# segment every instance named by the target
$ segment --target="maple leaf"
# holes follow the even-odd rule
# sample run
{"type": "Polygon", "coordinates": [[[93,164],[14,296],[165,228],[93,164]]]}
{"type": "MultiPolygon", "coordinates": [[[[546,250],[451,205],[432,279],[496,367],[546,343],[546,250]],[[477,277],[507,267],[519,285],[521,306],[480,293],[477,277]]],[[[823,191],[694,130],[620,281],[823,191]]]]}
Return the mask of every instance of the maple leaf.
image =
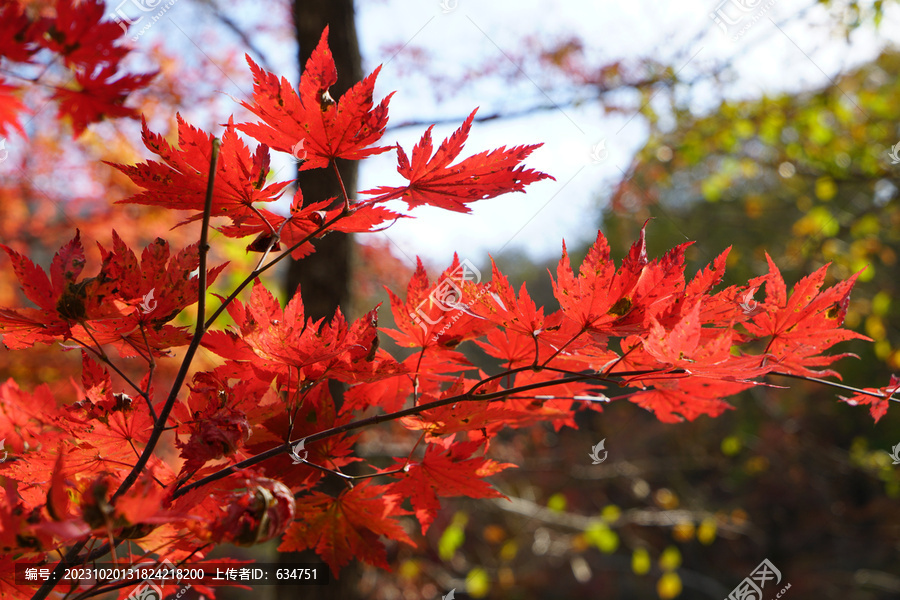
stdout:
{"type": "Polygon", "coordinates": [[[838,396],[841,400],[853,406],[860,405],[869,405],[870,409],[870,413],[876,423],[885,415],[889,407],[890,401],[900,401],[900,399],[894,397],[893,395],[900,391],[900,378],[892,373],[889,385],[879,388],[864,388],[864,391],[869,393],[857,393],[850,397],[838,396]]]}
{"type": "Polygon", "coordinates": [[[23,390],[11,378],[0,384],[0,439],[4,439],[6,443],[5,449],[11,455],[23,455],[26,450],[39,448],[44,444],[52,444],[56,437],[55,417],[58,413],[56,400],[47,384],[41,384],[30,392],[23,390]]]}
{"type": "Polygon", "coordinates": [[[130,94],[137,89],[145,87],[158,73],[151,73],[135,75],[122,75],[117,79],[113,80],[116,74],[116,68],[112,66],[104,66],[94,69],[76,71],[74,81],[76,87],[72,89],[58,87],[52,97],[59,101],[58,118],[70,117],[72,121],[73,137],[78,138],[91,123],[99,122],[105,118],[137,117],[137,110],[123,105],[130,94]]]}
{"type": "Polygon", "coordinates": [[[129,52],[126,48],[114,46],[114,42],[125,33],[115,21],[102,21],[106,8],[105,3],[99,0],[59,0],[56,4],[56,18],[47,22],[44,34],[39,38],[43,46],[63,56],[67,67],[85,67],[89,70],[101,63],[114,66],[129,52]]]}
{"type": "MultiPolygon", "coordinates": [[[[84,251],[78,231],[75,237],[56,253],[50,268],[50,277],[26,257],[5,246],[0,245],[9,256],[26,297],[40,308],[0,309],[0,332],[5,332],[4,343],[11,348],[31,347],[35,342],[50,343],[59,339],[91,339],[99,344],[114,343],[124,356],[134,356],[135,348],[147,348],[157,355],[167,348],[188,343],[183,329],[164,325],[187,306],[197,301],[199,281],[197,277],[190,274],[199,266],[199,252],[197,243],[182,250],[169,263],[169,248],[167,242],[159,238],[145,249],[140,267],[132,252],[113,231],[114,248],[112,252],[100,247],[103,264],[97,276],[77,280],[85,264],[84,251]],[[151,289],[165,289],[166,293],[159,299],[152,314],[145,314],[137,308],[151,289]]],[[[212,284],[226,264],[208,269],[208,283],[212,284]]]]}
{"type": "Polygon", "coordinates": [[[37,341],[50,344],[59,336],[67,338],[70,332],[70,325],[83,315],[83,304],[78,305],[79,291],[83,288],[75,282],[85,263],[83,248],[80,241],[80,232],[76,232],[76,236],[55,254],[51,267],[51,278],[29,259],[4,245],[0,246],[8,255],[26,298],[37,305],[38,309],[12,309],[0,308],[0,331],[4,331],[4,343],[8,348],[15,349],[30,347],[37,341]]]}
{"type": "Polygon", "coordinates": [[[653,412],[661,422],[670,423],[680,422],[684,419],[691,421],[704,414],[714,418],[734,407],[721,399],[752,387],[754,383],[716,381],[697,377],[684,378],[670,379],[654,383],[653,389],[634,393],[629,397],[630,401],[653,412]]]}
{"type": "Polygon", "coordinates": [[[401,299],[389,289],[385,288],[389,295],[393,314],[398,330],[388,329],[383,330],[399,344],[406,347],[419,347],[427,349],[450,346],[447,337],[441,338],[452,331],[453,346],[467,339],[475,339],[492,328],[491,324],[482,318],[468,311],[466,306],[483,292],[474,286],[472,278],[476,275],[470,271],[471,264],[465,265],[460,263],[458,256],[454,254],[453,262],[433,284],[430,280],[421,259],[417,259],[417,267],[407,286],[406,301],[401,299]]]}
{"type": "Polygon", "coordinates": [[[349,325],[338,308],[332,321],[306,319],[299,289],[282,311],[277,299],[257,280],[252,290],[250,302],[244,305],[235,300],[228,311],[240,329],[241,339],[217,336],[203,345],[227,357],[254,357],[255,368],[287,376],[291,372],[298,374],[302,381],[316,381],[327,375],[332,378],[350,383],[393,376],[400,370],[394,361],[383,356],[377,364],[377,370],[366,366],[377,358],[377,332],[375,310],[349,325]]]}
{"type": "Polygon", "coordinates": [[[241,123],[236,128],[276,150],[291,153],[300,141],[306,156],[299,170],[325,168],[335,158],[358,160],[387,151],[391,147],[367,147],[381,139],[388,120],[388,104],[392,94],[386,96],[376,108],[373,102],[373,89],[381,66],[362,81],[355,84],[336,103],[327,92],[338,79],[333,57],[327,43],[328,27],[326,27],[301,76],[298,94],[287,80],[267,72],[246,56],[247,61],[254,76],[253,103],[242,102],[242,106],[248,109],[261,119],[263,123],[241,123]]]}
{"type": "Polygon", "coordinates": [[[29,62],[30,58],[38,49],[32,38],[32,23],[23,4],[18,2],[6,2],[0,8],[0,55],[12,62],[29,62]]]}
{"type": "MultiPolygon", "coordinates": [[[[145,191],[118,202],[134,204],[155,205],[173,209],[196,211],[196,214],[182,223],[200,218],[204,209],[208,175],[212,153],[212,136],[184,121],[179,114],[177,118],[178,130],[178,148],[171,147],[161,134],[151,133],[144,119],[142,137],[146,147],[161,158],[162,162],[150,161],[132,166],[113,163],[107,163],[121,171],[145,191]]],[[[235,131],[230,119],[222,139],[214,186],[211,212],[212,216],[227,216],[238,223],[254,214],[256,210],[252,205],[256,202],[270,202],[278,199],[290,181],[264,185],[269,171],[269,156],[267,147],[261,144],[252,155],[235,131]]]]}
{"type": "Polygon", "coordinates": [[[638,240],[632,246],[618,270],[610,257],[610,250],[607,240],[600,231],[581,265],[578,278],[574,275],[564,243],[563,254],[557,268],[557,277],[553,284],[554,294],[560,304],[561,310],[583,329],[606,335],[621,335],[642,331],[646,317],[664,312],[684,290],[684,252],[688,244],[682,244],[670,250],[660,259],[649,260],[646,253],[645,223],[638,240]]]}
{"type": "Polygon", "coordinates": [[[218,408],[218,398],[215,404],[211,403],[203,413],[196,413],[190,427],[192,437],[186,442],[177,441],[176,445],[181,449],[181,456],[186,459],[181,471],[180,475],[188,474],[198,469],[209,461],[221,458],[232,454],[246,442],[250,435],[250,427],[245,414],[227,407],[218,408]]]}
{"type": "Polygon", "coordinates": [[[848,307],[850,294],[859,273],[820,292],[830,262],[797,282],[788,298],[784,281],[778,268],[767,254],[770,273],[750,281],[750,286],[754,287],[765,281],[766,287],[766,298],[762,311],[743,324],[748,331],[759,338],[770,337],[766,350],[766,362],[772,366],[771,370],[780,370],[795,374],[811,376],[833,375],[840,378],[840,374],[830,369],[818,371],[810,368],[828,365],[841,358],[852,355],[847,353],[827,356],[820,354],[839,342],[852,339],[873,340],[861,334],[841,328],[848,307]]]}
{"type": "Polygon", "coordinates": [[[492,258],[492,276],[490,288],[490,293],[476,293],[474,306],[477,314],[496,323],[508,331],[514,331],[529,337],[537,338],[544,332],[547,327],[557,327],[559,318],[563,315],[558,315],[548,320],[544,315],[544,307],[538,308],[528,293],[524,281],[517,296],[516,293],[505,276],[500,271],[492,258]]]}
{"type": "Polygon", "coordinates": [[[395,500],[385,496],[390,487],[372,485],[369,480],[345,490],[336,498],[316,491],[297,500],[296,513],[299,518],[288,527],[278,552],[297,552],[312,548],[330,568],[336,578],[342,568],[354,558],[390,571],[385,550],[379,535],[416,547],[414,543],[394,517],[407,513],[399,508],[395,500]]]}
{"type": "MultiPolygon", "coordinates": [[[[113,247],[111,251],[99,246],[103,263],[98,278],[114,288],[116,296],[133,309],[130,314],[134,319],[153,324],[154,332],[162,324],[172,319],[186,307],[196,302],[199,291],[199,280],[193,273],[199,267],[199,243],[190,245],[171,256],[168,241],[158,237],[143,250],[139,265],[135,254],[113,230],[113,247]],[[147,311],[151,303],[153,308],[147,311]]],[[[212,285],[228,262],[208,269],[206,285],[212,285]]]]}
{"type": "Polygon", "coordinates": [[[411,161],[401,146],[397,145],[398,171],[410,184],[403,187],[382,186],[362,193],[378,196],[372,201],[381,202],[402,197],[410,208],[426,204],[458,212],[467,213],[471,211],[467,204],[474,201],[491,198],[513,191],[524,191],[524,186],[545,179],[555,179],[550,175],[523,167],[519,164],[542,144],[517,146],[509,149],[503,147],[474,155],[453,166],[449,165],[461,152],[470,130],[476,110],[472,112],[459,129],[446,139],[432,156],[433,147],[431,135],[432,125],[425,133],[413,149],[411,161]]]}
{"type": "MultiPolygon", "coordinates": [[[[19,92],[20,88],[14,86],[2,84],[4,79],[0,78],[0,135],[8,135],[12,128],[16,130],[24,137],[25,131],[19,120],[19,114],[28,110],[19,97],[12,92],[19,92]]],[[[0,146],[0,156],[3,156],[2,152],[9,152],[4,148],[0,146]]],[[[0,21],[2,21],[2,15],[0,15],[0,21]]]]}
{"type": "MultiPolygon", "coordinates": [[[[701,304],[698,300],[669,331],[656,319],[651,317],[649,331],[643,338],[643,348],[646,353],[665,365],[681,369],[696,377],[706,377],[734,381],[746,381],[767,373],[771,369],[761,365],[757,356],[735,356],[731,352],[735,336],[734,330],[730,328],[701,327],[701,304]]],[[[628,357],[633,365],[640,359],[633,355],[628,357]]]]}
{"type": "Polygon", "coordinates": [[[398,459],[394,468],[406,465],[404,474],[395,474],[400,480],[390,485],[390,494],[410,499],[424,536],[440,508],[438,497],[466,496],[472,498],[506,498],[482,479],[515,465],[497,462],[484,457],[472,457],[473,453],[484,443],[480,441],[451,443],[449,439],[440,444],[429,445],[421,462],[406,464],[405,460],[398,459]]]}
{"type": "MultiPolygon", "coordinates": [[[[335,221],[327,228],[315,234],[320,237],[331,231],[340,231],[345,233],[381,231],[377,227],[385,222],[394,221],[405,216],[370,202],[360,202],[352,205],[349,214],[345,213],[343,207],[328,209],[334,202],[334,198],[304,205],[302,192],[298,190],[294,196],[288,218],[263,209],[259,209],[232,225],[216,228],[226,236],[238,238],[254,234],[258,236],[247,248],[248,251],[265,252],[273,241],[272,250],[280,250],[282,244],[293,247],[312,234],[325,223],[335,221]]],[[[291,256],[297,260],[301,259],[315,251],[313,246],[308,240],[293,250],[291,256]]]]}

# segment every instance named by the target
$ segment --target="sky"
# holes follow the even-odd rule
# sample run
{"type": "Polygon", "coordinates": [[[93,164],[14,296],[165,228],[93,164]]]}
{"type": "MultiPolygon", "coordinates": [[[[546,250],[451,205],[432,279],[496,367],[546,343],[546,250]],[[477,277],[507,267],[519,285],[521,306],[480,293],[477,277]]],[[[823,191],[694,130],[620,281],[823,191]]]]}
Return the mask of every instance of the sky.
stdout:
{"type": "MultiPolygon", "coordinates": [[[[509,112],[538,104],[560,103],[572,96],[570,89],[539,84],[533,65],[513,63],[510,57],[521,53],[522,39],[533,35],[549,41],[575,35],[585,40],[587,57],[598,62],[647,56],[674,63],[683,77],[698,77],[722,61],[731,61],[736,76],[725,93],[737,98],[825,85],[839,73],[876,56],[887,40],[896,43],[898,12],[890,8],[879,32],[859,30],[847,41],[836,35],[825,9],[810,2],[783,0],[684,0],[679,2],[590,0],[494,0],[392,1],[364,0],[357,3],[359,33],[366,71],[383,64],[375,98],[397,89],[391,104],[391,115],[396,121],[445,119],[457,115],[460,122],[477,105],[483,113],[509,112]],[[428,91],[428,81],[404,73],[404,53],[415,47],[428,49],[433,72],[455,74],[484,60],[521,75],[513,85],[488,81],[451,97],[437,99],[428,91]],[[726,34],[710,16],[711,12],[731,23],[726,34]],[[396,55],[388,55],[385,46],[409,44],[396,55]]],[[[471,204],[472,214],[463,215],[426,207],[411,212],[417,219],[403,219],[382,235],[390,240],[397,256],[411,261],[417,254],[442,267],[449,263],[454,251],[480,265],[502,250],[518,249],[537,259],[559,255],[563,238],[571,245],[593,241],[600,221],[599,208],[647,138],[648,128],[641,117],[605,116],[597,103],[546,111],[521,118],[475,124],[462,156],[503,145],[544,143],[525,163],[557,178],[528,186],[527,191],[471,204]],[[592,155],[592,149],[602,142],[608,156],[602,150],[592,155]]],[[[393,152],[363,164],[359,188],[401,184],[393,152]]],[[[423,127],[389,131],[384,142],[399,142],[408,152],[421,134],[423,127]]],[[[698,112],[709,109],[713,90],[701,84],[692,92],[691,105],[698,112]]],[[[436,143],[457,127],[443,124],[433,130],[436,143]]]]}
{"type": "MultiPolygon", "coordinates": [[[[455,119],[455,124],[439,124],[432,133],[436,144],[451,133],[476,106],[481,114],[518,112],[538,105],[564,105],[524,116],[475,124],[460,158],[502,146],[543,143],[526,161],[526,165],[555,177],[526,187],[526,191],[472,203],[470,215],[421,206],[384,232],[372,235],[388,239],[395,255],[413,266],[417,255],[438,269],[448,266],[454,254],[486,268],[489,256],[516,249],[536,260],[559,256],[563,239],[570,248],[594,240],[604,202],[647,139],[648,128],[640,114],[606,114],[596,101],[570,107],[567,102],[580,93],[560,79],[548,80],[529,55],[525,40],[536,39],[548,45],[575,36],[584,42],[586,58],[592,65],[647,56],[674,65],[680,77],[700,80],[684,99],[697,114],[714,108],[723,92],[728,98],[755,98],[762,94],[824,86],[838,74],[875,57],[886,43],[897,43],[900,12],[889,3],[880,31],[861,27],[847,40],[837,34],[825,7],[812,0],[628,0],[356,0],[357,22],[365,73],[383,65],[375,91],[376,101],[393,91],[389,125],[382,144],[398,143],[409,152],[427,127],[392,128],[396,123],[455,119]],[[433,80],[412,68],[419,53],[427,55],[424,71],[455,81],[472,66],[485,64],[515,76],[510,80],[492,77],[475,80],[457,90],[448,85],[435,87],[433,80]],[[735,77],[716,89],[703,76],[727,61],[735,77]],[[728,23],[723,32],[710,15],[728,23]]],[[[396,171],[396,153],[389,152],[361,163],[359,190],[405,183],[396,171]]],[[[176,3],[139,43],[151,44],[154,37],[183,34],[181,26],[205,15],[202,4],[176,3]]],[[[275,38],[255,40],[272,69],[296,82],[295,50],[275,38]]],[[[263,14],[228,14],[236,22],[267,19],[280,23],[290,17],[280,4],[263,14]]],[[[184,60],[215,60],[202,52],[194,39],[184,51],[198,55],[184,60]]],[[[272,168],[286,172],[292,167],[287,156],[277,156],[272,168]]],[[[640,99],[621,95],[614,98],[638,108],[640,99]]],[[[227,100],[250,92],[236,85],[227,100]]],[[[651,98],[653,108],[663,109],[662,96],[651,98]]],[[[405,202],[397,201],[390,208],[407,213],[405,202]]],[[[241,10],[259,11],[260,4],[251,2],[241,10]]]]}

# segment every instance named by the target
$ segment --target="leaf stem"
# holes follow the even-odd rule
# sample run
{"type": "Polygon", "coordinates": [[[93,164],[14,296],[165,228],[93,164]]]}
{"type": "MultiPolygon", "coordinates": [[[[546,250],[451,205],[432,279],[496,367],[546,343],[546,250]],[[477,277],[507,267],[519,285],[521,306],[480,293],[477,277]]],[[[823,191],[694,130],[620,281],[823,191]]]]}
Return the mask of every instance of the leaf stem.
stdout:
{"type": "Polygon", "coordinates": [[[332,159],[331,164],[336,175],[338,181],[341,188],[344,199],[344,208],[343,210],[345,214],[349,214],[350,211],[349,198],[344,182],[336,163],[336,159],[332,159]]]}
{"type": "Polygon", "coordinates": [[[900,398],[896,398],[892,395],[886,397],[885,395],[857,388],[840,383],[810,376],[794,374],[782,372],[772,371],[767,374],[808,381],[858,394],[866,395],[898,402],[900,402],[900,398]]]}

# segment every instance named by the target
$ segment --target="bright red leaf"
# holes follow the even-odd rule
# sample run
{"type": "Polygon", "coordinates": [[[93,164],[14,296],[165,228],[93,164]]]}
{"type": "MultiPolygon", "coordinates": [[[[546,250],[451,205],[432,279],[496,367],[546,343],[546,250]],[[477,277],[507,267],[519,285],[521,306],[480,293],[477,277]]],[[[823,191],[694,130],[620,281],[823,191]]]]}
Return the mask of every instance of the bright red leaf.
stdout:
{"type": "Polygon", "coordinates": [[[480,153],[467,158],[455,165],[450,166],[460,153],[468,136],[476,111],[473,111],[456,132],[446,139],[432,156],[433,146],[430,126],[413,150],[411,160],[401,147],[397,146],[398,171],[410,184],[402,187],[382,186],[362,193],[377,195],[374,201],[382,202],[392,199],[403,198],[411,208],[426,204],[458,212],[468,213],[471,209],[466,205],[471,202],[495,197],[513,191],[523,192],[526,185],[545,179],[556,179],[549,175],[525,167],[519,164],[542,144],[517,146],[509,149],[505,147],[480,153]]]}

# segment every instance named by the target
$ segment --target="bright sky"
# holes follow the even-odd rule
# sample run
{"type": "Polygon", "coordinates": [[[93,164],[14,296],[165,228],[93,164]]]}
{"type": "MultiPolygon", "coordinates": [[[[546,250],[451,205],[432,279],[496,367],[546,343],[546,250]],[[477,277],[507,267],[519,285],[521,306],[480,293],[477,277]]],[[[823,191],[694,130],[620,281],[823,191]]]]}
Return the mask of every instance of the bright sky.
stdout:
{"type": "MultiPolygon", "coordinates": [[[[509,57],[528,56],[523,40],[530,37],[548,44],[575,36],[583,41],[589,61],[595,64],[647,56],[675,64],[680,76],[691,80],[709,72],[714,65],[730,60],[738,77],[726,88],[729,97],[756,97],[763,93],[823,86],[835,75],[873,57],[887,41],[897,42],[900,12],[891,4],[878,34],[867,27],[856,31],[848,42],[834,32],[824,8],[813,0],[684,0],[669,2],[646,0],[357,0],[358,26],[366,73],[383,63],[375,100],[396,89],[391,105],[391,122],[459,118],[456,125],[440,125],[432,132],[437,143],[452,132],[476,105],[482,114],[507,113],[538,105],[567,102],[575,93],[560,82],[547,84],[533,62],[518,64],[509,57]],[[415,48],[423,48],[429,56],[427,71],[452,77],[486,61],[502,73],[517,72],[514,83],[489,78],[475,82],[458,93],[437,98],[428,79],[408,72],[415,48]],[[731,24],[726,35],[709,16],[716,13],[731,24]]],[[[466,215],[425,207],[414,210],[415,219],[403,219],[385,232],[397,256],[413,262],[416,254],[439,267],[449,264],[454,250],[477,266],[487,266],[488,255],[515,248],[537,258],[559,255],[563,238],[572,246],[594,240],[604,199],[646,140],[647,130],[641,116],[605,116],[597,102],[545,111],[520,118],[475,124],[461,157],[502,146],[544,143],[526,163],[557,178],[528,186],[527,191],[471,204],[472,214],[466,215]],[[599,162],[592,160],[591,150],[603,141],[605,152],[598,147],[599,162]]],[[[362,163],[360,190],[383,185],[402,185],[393,151],[362,163]]],[[[295,82],[294,48],[286,52],[282,42],[257,41],[273,68],[295,82]]],[[[706,83],[693,86],[690,101],[697,112],[714,106],[719,96],[706,83]]],[[[388,131],[383,143],[399,143],[409,152],[425,126],[388,131]]],[[[168,13],[183,24],[204,15],[202,6],[176,4],[168,13]]],[[[178,35],[173,23],[161,23],[140,43],[149,43],[152,36],[178,35]]],[[[288,18],[284,11],[247,18],[288,18]]],[[[272,165],[281,169],[290,164],[281,156],[272,165]]],[[[405,203],[397,201],[393,209],[405,212],[405,203]]],[[[229,15],[240,22],[245,15],[229,15]]]]}
{"type": "MultiPolygon", "coordinates": [[[[460,73],[465,65],[488,60],[507,70],[508,55],[521,54],[522,39],[532,34],[549,41],[575,35],[585,40],[588,55],[597,62],[650,55],[664,62],[680,55],[681,76],[692,77],[706,73],[712,64],[731,59],[739,76],[728,92],[731,96],[754,97],[762,93],[824,85],[837,73],[876,56],[886,37],[897,38],[898,10],[888,13],[877,37],[870,28],[852,34],[849,45],[831,31],[826,10],[810,1],[780,0],[683,0],[678,2],[590,0],[492,0],[444,0],[444,10],[439,0],[357,1],[359,30],[366,70],[385,62],[376,92],[377,97],[397,89],[390,108],[393,122],[458,116],[461,121],[475,105],[485,114],[569,99],[570,91],[534,85],[528,65],[521,65],[520,84],[487,85],[436,102],[423,81],[398,72],[401,55],[393,60],[383,52],[384,45],[408,43],[429,49],[434,73],[460,73]],[[731,20],[730,36],[751,25],[737,40],[731,40],[708,16],[719,8],[719,17],[731,20]]],[[[528,186],[526,194],[512,194],[472,204],[473,214],[460,215],[437,209],[417,208],[416,219],[402,220],[386,232],[399,256],[414,257],[418,254],[440,265],[448,264],[454,251],[476,264],[487,264],[487,255],[515,247],[535,257],[558,256],[563,238],[570,244],[594,240],[602,201],[636,152],[645,142],[647,131],[641,118],[604,117],[596,102],[582,107],[548,111],[509,121],[493,121],[475,125],[462,156],[501,145],[544,143],[526,163],[557,178],[528,186]],[[609,156],[598,164],[591,160],[591,148],[603,139],[609,156]]],[[[359,189],[402,182],[396,172],[393,152],[363,165],[359,189]]],[[[422,132],[417,127],[389,132],[384,142],[399,141],[408,152],[422,132]]],[[[703,109],[704,87],[700,85],[692,95],[697,110],[703,109]]],[[[433,133],[436,140],[444,139],[456,126],[438,126],[433,133]]]]}

